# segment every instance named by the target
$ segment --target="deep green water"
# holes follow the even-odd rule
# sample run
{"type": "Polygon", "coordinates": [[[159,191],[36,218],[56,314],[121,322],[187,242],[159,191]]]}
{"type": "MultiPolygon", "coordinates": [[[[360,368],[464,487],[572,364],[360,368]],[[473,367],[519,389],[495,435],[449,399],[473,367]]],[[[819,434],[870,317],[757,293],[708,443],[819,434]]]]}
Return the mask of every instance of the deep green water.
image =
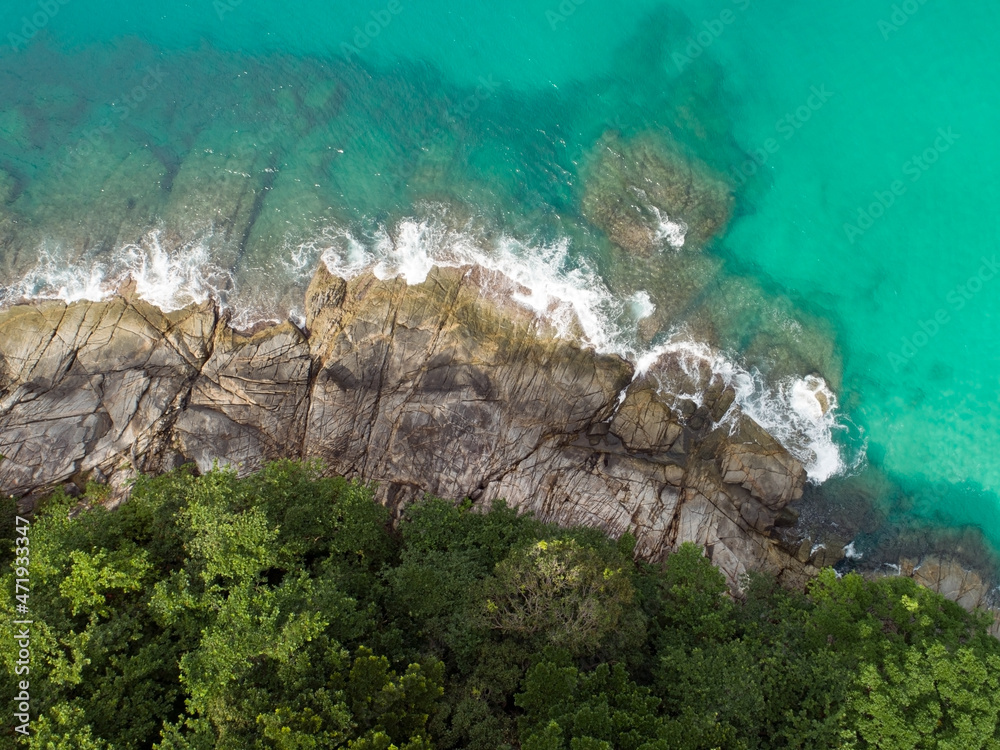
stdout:
{"type": "Polygon", "coordinates": [[[745,402],[774,428],[786,417],[796,420],[785,439],[810,461],[814,478],[854,471],[856,480],[830,479],[823,487],[833,502],[840,487],[864,485],[896,525],[975,526],[1000,548],[1000,274],[998,244],[1000,82],[997,78],[1000,9],[972,1],[797,3],[751,0],[703,2],[509,0],[505,3],[225,0],[143,4],[111,0],[7,1],[0,18],[0,270],[6,302],[24,295],[95,296],[129,271],[149,298],[168,305],[215,293],[245,320],[294,314],[302,285],[320,257],[343,269],[379,264],[379,273],[421,278],[430,259],[456,263],[473,258],[505,269],[531,289],[518,294],[564,323],[573,310],[594,344],[637,353],[682,328],[722,349],[748,393],[751,371],[763,373],[745,402]],[[614,247],[582,209],[602,143],[620,151],[650,135],[725,184],[734,206],[727,230],[706,248],[661,249],[636,264],[614,247]],[[835,414],[812,413],[802,377],[818,371],[839,395],[835,414]],[[659,312],[636,328],[649,300],[659,312]]]}

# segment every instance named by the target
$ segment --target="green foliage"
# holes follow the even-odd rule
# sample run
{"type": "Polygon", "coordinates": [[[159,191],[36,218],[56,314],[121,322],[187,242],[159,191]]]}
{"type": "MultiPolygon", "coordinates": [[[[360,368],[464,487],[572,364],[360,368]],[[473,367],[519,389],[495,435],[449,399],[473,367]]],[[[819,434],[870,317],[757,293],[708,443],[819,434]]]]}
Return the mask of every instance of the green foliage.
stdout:
{"type": "MultiPolygon", "coordinates": [[[[15,519],[17,512],[17,505],[14,497],[0,495],[0,569],[6,569],[14,559],[15,519]]],[[[2,463],[2,456],[0,456],[0,463],[2,463]]]]}
{"type": "Polygon", "coordinates": [[[712,565],[701,549],[692,543],[684,543],[664,564],[660,579],[663,601],[663,608],[658,618],[663,628],[663,638],[679,641],[682,646],[689,647],[726,640],[731,636],[733,624],[733,601],[728,598],[726,581],[720,571],[712,565]]]}
{"type": "Polygon", "coordinates": [[[848,727],[842,734],[845,747],[893,750],[933,748],[1000,748],[997,728],[1000,724],[1000,657],[990,653],[982,662],[971,649],[961,648],[951,654],[940,642],[927,647],[912,648],[888,657],[879,665],[863,663],[856,685],[849,695],[847,705],[848,727]]]}
{"type": "Polygon", "coordinates": [[[524,747],[611,747],[636,750],[658,736],[664,720],[657,712],[659,701],[632,681],[622,665],[601,664],[592,672],[582,673],[574,666],[562,666],[556,661],[543,661],[530,669],[525,677],[524,691],[516,696],[515,703],[526,712],[520,721],[524,747]]]}
{"type": "Polygon", "coordinates": [[[84,709],[79,706],[65,703],[53,707],[47,714],[40,716],[33,729],[34,733],[31,739],[31,746],[50,750],[110,750],[111,746],[106,741],[94,737],[92,728],[87,722],[84,709]]]}
{"type": "Polygon", "coordinates": [[[109,598],[142,590],[151,567],[146,552],[126,542],[122,547],[112,552],[102,549],[89,554],[81,550],[71,550],[69,554],[70,562],[68,572],[59,585],[59,592],[69,602],[71,615],[83,613],[92,618],[109,617],[111,613],[109,607],[109,598]]]}
{"type": "MultiPolygon", "coordinates": [[[[986,633],[986,617],[968,613],[905,578],[871,580],[824,571],[805,592],[787,592],[766,576],[751,575],[737,600],[699,547],[684,545],[659,566],[633,561],[635,539],[611,540],[595,529],[558,529],[498,503],[487,512],[429,497],[408,509],[395,530],[369,487],[325,476],[317,464],[276,462],[250,478],[219,470],[198,478],[186,470],[136,481],[130,501],[114,513],[100,508],[102,488],[91,487],[81,500],[55,492],[31,524],[32,631],[31,694],[37,717],[30,747],[63,750],[429,750],[433,748],[564,750],[753,750],[757,748],[982,748],[1000,750],[1000,644],[986,633]]],[[[9,692],[18,678],[12,649],[0,649],[0,687],[9,692]]],[[[0,640],[13,642],[14,602],[0,598],[0,640]]],[[[13,574],[7,565],[0,585],[13,590],[13,574]]],[[[13,539],[8,535],[3,554],[13,560],[13,539]]]]}
{"type": "Polygon", "coordinates": [[[711,718],[700,720],[689,709],[674,717],[663,711],[659,700],[647,688],[639,686],[631,679],[623,665],[602,663],[590,672],[581,672],[564,656],[550,654],[548,658],[532,667],[526,675],[523,691],[515,697],[515,704],[525,711],[519,721],[523,748],[614,748],[622,750],[697,750],[705,748],[740,747],[734,741],[735,733],[732,728],[711,718]]]}
{"type": "Polygon", "coordinates": [[[609,633],[617,627],[625,609],[632,603],[634,592],[627,568],[608,560],[597,550],[580,545],[574,539],[548,541],[542,540],[525,549],[518,549],[498,564],[494,575],[484,582],[485,597],[481,614],[486,626],[506,636],[515,636],[557,647],[563,647],[577,655],[594,652],[609,633]]]}

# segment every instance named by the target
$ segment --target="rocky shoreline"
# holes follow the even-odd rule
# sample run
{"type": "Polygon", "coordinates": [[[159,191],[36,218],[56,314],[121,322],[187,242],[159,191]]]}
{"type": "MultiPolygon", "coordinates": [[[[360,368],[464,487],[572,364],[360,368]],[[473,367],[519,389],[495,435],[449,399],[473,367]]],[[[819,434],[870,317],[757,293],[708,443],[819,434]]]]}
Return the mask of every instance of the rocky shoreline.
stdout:
{"type": "MultiPolygon", "coordinates": [[[[746,570],[773,571],[785,585],[798,586],[843,554],[785,532],[797,522],[794,502],[802,496],[807,474],[800,463],[734,404],[735,393],[719,377],[668,352],[638,377],[633,364],[556,337],[543,320],[494,292],[502,280],[478,267],[435,269],[421,285],[363,275],[344,282],[321,266],[307,291],[305,328],[284,322],[247,335],[234,330],[211,302],[166,314],[125,289],[103,302],[35,302],[0,311],[0,491],[28,505],[52,487],[97,479],[117,489],[110,496],[120,501],[135,473],[158,473],[192,461],[204,472],[218,462],[248,473],[275,458],[321,459],[331,473],[378,483],[379,499],[396,512],[425,493],[486,505],[500,498],[547,521],[598,527],[611,534],[634,533],[640,557],[657,561],[686,540],[701,544],[735,589],[746,570]],[[663,381],[680,384],[675,393],[702,393],[700,401],[663,391],[663,381]]],[[[953,562],[936,558],[901,562],[901,571],[968,607],[987,605],[989,592],[981,577],[953,562]]]]}

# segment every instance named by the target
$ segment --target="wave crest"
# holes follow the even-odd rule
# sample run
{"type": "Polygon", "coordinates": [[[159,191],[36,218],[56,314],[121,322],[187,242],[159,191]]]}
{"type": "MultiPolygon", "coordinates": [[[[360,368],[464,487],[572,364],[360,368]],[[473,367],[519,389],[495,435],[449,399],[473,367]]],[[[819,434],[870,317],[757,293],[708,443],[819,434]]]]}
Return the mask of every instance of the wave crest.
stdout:
{"type": "MultiPolygon", "coordinates": [[[[441,212],[432,210],[432,218],[404,218],[391,227],[380,226],[365,237],[339,227],[328,227],[308,242],[284,248],[274,267],[283,269],[288,287],[304,287],[320,259],[333,274],[349,279],[369,270],[379,279],[402,278],[410,285],[423,282],[433,267],[478,266],[490,272],[488,292],[521,305],[549,324],[560,337],[575,339],[603,354],[616,354],[636,363],[637,376],[646,373],[663,354],[672,353],[689,376],[684,383],[660,383],[674,395],[701,403],[705,394],[689,384],[703,382],[706,368],[734,390],[737,399],[719,424],[732,420],[737,408],[761,425],[804,465],[811,481],[819,483],[857,467],[864,457],[863,447],[848,461],[838,438],[849,429],[838,413],[837,397],[818,374],[768,384],[759,372],[745,368],[736,359],[676,332],[655,347],[641,344],[637,324],[656,309],[648,293],[640,290],[625,298],[615,295],[589,263],[571,252],[569,239],[539,244],[504,234],[490,235],[467,226],[456,228],[445,221],[441,212]]],[[[253,291],[237,295],[235,273],[215,266],[206,241],[191,242],[168,249],[158,232],[151,232],[140,244],[124,246],[103,259],[83,256],[73,265],[52,248],[41,248],[36,265],[18,282],[0,290],[0,306],[28,298],[55,298],[68,301],[105,299],[130,278],[139,297],[167,311],[215,298],[223,306],[247,307],[253,291]]],[[[236,309],[233,322],[246,327],[274,316],[254,314],[253,309],[236,309]]]]}

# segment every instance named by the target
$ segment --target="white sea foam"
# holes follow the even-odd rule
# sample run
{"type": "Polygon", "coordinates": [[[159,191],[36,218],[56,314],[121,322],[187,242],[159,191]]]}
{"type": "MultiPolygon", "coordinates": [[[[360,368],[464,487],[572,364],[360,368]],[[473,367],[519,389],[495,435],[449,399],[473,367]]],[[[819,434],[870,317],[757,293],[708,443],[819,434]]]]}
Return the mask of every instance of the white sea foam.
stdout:
{"type": "MultiPolygon", "coordinates": [[[[636,363],[637,376],[646,372],[664,353],[674,353],[688,375],[687,384],[698,383],[704,364],[736,391],[734,406],[721,422],[732,421],[737,408],[761,425],[803,463],[811,481],[820,483],[849,469],[834,438],[839,430],[836,396],[819,375],[791,378],[768,387],[762,376],[706,345],[677,335],[652,348],[638,346],[634,324],[656,310],[647,292],[639,291],[624,301],[617,299],[587,263],[570,257],[568,240],[546,245],[532,244],[504,235],[490,240],[467,229],[455,230],[436,220],[408,218],[391,228],[381,227],[368,243],[343,230],[330,230],[321,256],[331,272],[348,278],[370,268],[379,279],[402,277],[409,285],[423,282],[432,268],[476,265],[496,273],[506,288],[494,290],[531,310],[552,325],[561,336],[580,338],[601,353],[616,353],[636,363]]],[[[663,383],[674,394],[700,403],[703,393],[684,392],[685,383],[663,383]]]]}
{"type": "Polygon", "coordinates": [[[843,428],[838,422],[836,397],[822,378],[816,375],[810,375],[803,378],[788,378],[769,389],[764,386],[759,376],[753,378],[753,391],[738,394],[738,400],[745,412],[756,421],[803,463],[811,480],[820,483],[849,469],[834,436],[843,428]]]}
{"type": "Polygon", "coordinates": [[[291,248],[289,252],[290,262],[296,269],[308,266],[310,274],[314,271],[317,260],[321,260],[331,273],[345,279],[352,279],[375,264],[374,256],[362,242],[354,237],[350,231],[337,227],[326,227],[312,239],[307,242],[291,248]]]}
{"type": "Polygon", "coordinates": [[[701,382],[701,372],[704,366],[734,389],[736,396],[733,408],[720,420],[720,425],[731,421],[737,407],[761,426],[803,464],[811,481],[821,483],[849,468],[834,437],[842,428],[838,420],[836,396],[821,377],[812,374],[803,378],[789,378],[769,387],[759,372],[749,370],[706,344],[676,335],[666,342],[635,356],[637,377],[647,373],[662,356],[671,353],[687,377],[683,382],[661,382],[661,387],[676,395],[702,404],[704,394],[690,388],[701,382]]]}
{"type": "MultiPolygon", "coordinates": [[[[425,212],[433,218],[407,218],[363,237],[342,228],[330,227],[309,242],[285,247],[274,266],[282,284],[304,286],[320,258],[333,274],[350,279],[369,269],[380,279],[400,277],[412,285],[424,281],[433,267],[479,266],[492,274],[489,292],[518,303],[552,326],[558,335],[577,339],[603,353],[615,353],[636,363],[637,376],[646,372],[665,353],[677,354],[688,384],[664,383],[675,394],[699,402],[703,394],[682,392],[691,383],[698,383],[706,366],[736,390],[735,405],[721,421],[731,420],[737,408],[760,424],[805,465],[811,481],[822,482],[849,469],[834,438],[840,429],[836,397],[819,376],[789,379],[769,386],[760,375],[712,348],[678,335],[652,348],[638,345],[637,324],[656,310],[648,292],[639,291],[624,299],[613,294],[593,268],[571,253],[568,240],[537,244],[503,234],[490,236],[469,227],[455,228],[442,220],[435,206],[425,212]]],[[[130,277],[139,296],[167,311],[215,297],[222,305],[231,297],[238,308],[254,296],[237,291],[232,273],[214,265],[206,242],[193,242],[168,250],[154,231],[139,244],[126,246],[103,258],[79,258],[74,264],[53,248],[42,248],[35,267],[18,283],[0,290],[0,305],[35,296],[71,301],[104,299],[130,277]]],[[[262,318],[251,310],[237,308],[234,320],[248,326],[262,318]]],[[[301,312],[289,311],[297,319],[301,312]]]]}
{"type": "Polygon", "coordinates": [[[854,541],[852,541],[842,549],[846,559],[851,560],[859,561],[863,559],[864,555],[856,550],[854,541]]]}
{"type": "Polygon", "coordinates": [[[656,306],[652,301],[648,292],[642,291],[638,291],[632,295],[629,301],[629,311],[635,320],[639,321],[649,317],[654,314],[656,310],[656,306]]]}
{"type": "MultiPolygon", "coordinates": [[[[433,267],[478,266],[495,274],[498,288],[491,290],[533,311],[553,327],[560,336],[580,339],[601,352],[619,352],[624,332],[620,323],[627,304],[614,296],[592,268],[584,262],[570,257],[568,240],[548,244],[535,244],[505,235],[490,238],[478,236],[469,231],[450,228],[440,221],[407,218],[391,228],[380,227],[368,243],[346,231],[330,231],[320,255],[330,272],[349,278],[369,268],[379,279],[402,278],[409,284],[422,283],[433,267]]],[[[634,320],[651,313],[652,307],[647,296],[634,298],[640,308],[634,320]]]]}
{"type": "Polygon", "coordinates": [[[205,244],[199,242],[190,244],[168,253],[163,247],[158,233],[153,233],[140,245],[130,245],[125,247],[115,260],[115,276],[118,280],[130,277],[134,280],[137,292],[142,298],[166,311],[176,310],[192,303],[202,303],[211,298],[218,298],[223,289],[231,286],[231,274],[215,267],[205,244]]]}
{"type": "Polygon", "coordinates": [[[632,191],[646,210],[656,217],[657,227],[652,231],[653,243],[663,249],[665,245],[676,252],[685,246],[686,237],[689,227],[683,220],[671,220],[669,216],[650,201],[647,193],[640,188],[632,187],[632,191]]]}
{"type": "Polygon", "coordinates": [[[682,221],[671,221],[669,217],[654,206],[650,206],[651,210],[655,213],[658,221],[658,225],[654,235],[654,239],[655,243],[662,246],[665,242],[672,250],[679,250],[683,248],[685,243],[688,228],[687,224],[682,221]]]}
{"type": "Polygon", "coordinates": [[[129,279],[134,282],[137,295],[167,312],[218,297],[232,284],[230,274],[213,266],[208,249],[199,241],[168,251],[162,245],[159,233],[152,232],[139,244],[126,245],[103,257],[86,256],[70,259],[60,247],[43,246],[39,249],[37,262],[21,279],[0,291],[0,304],[7,304],[22,299],[58,299],[68,302],[87,300],[96,301],[109,297],[129,279]]]}
{"type": "Polygon", "coordinates": [[[107,295],[105,279],[106,269],[104,265],[99,263],[75,264],[69,263],[57,249],[44,244],[37,252],[38,257],[33,267],[20,279],[11,284],[0,289],[0,304],[8,305],[23,299],[42,298],[60,299],[69,302],[85,300],[98,300],[107,295]]]}

